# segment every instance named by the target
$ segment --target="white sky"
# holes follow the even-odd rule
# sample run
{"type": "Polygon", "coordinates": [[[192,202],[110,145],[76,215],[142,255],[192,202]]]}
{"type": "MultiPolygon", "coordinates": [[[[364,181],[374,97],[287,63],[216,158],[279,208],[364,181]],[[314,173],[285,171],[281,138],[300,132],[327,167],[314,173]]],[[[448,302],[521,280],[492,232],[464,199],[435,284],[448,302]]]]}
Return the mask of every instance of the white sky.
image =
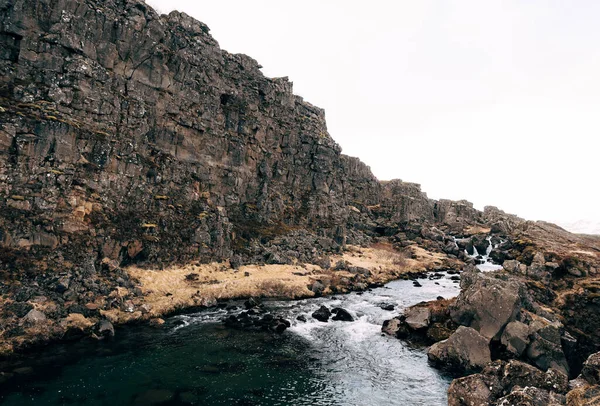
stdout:
{"type": "Polygon", "coordinates": [[[469,199],[479,208],[489,204],[526,218],[565,222],[583,219],[600,223],[600,183],[598,179],[600,160],[600,1],[521,1],[441,1],[395,1],[307,0],[299,1],[261,0],[192,1],[188,0],[146,0],[160,12],[183,11],[208,25],[222,48],[230,52],[248,54],[264,66],[263,71],[269,77],[290,76],[296,93],[326,111],[329,132],[347,154],[360,157],[380,180],[396,178],[421,184],[431,198],[469,199]]]}

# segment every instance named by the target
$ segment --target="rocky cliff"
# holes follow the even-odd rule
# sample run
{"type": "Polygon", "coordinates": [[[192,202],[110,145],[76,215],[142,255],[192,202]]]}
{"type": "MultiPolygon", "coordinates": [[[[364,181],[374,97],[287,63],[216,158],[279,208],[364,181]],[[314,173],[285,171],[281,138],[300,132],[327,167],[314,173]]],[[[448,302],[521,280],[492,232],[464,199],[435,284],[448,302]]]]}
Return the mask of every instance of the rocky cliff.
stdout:
{"type": "Polygon", "coordinates": [[[400,224],[438,220],[454,224],[461,216],[476,219],[481,215],[465,202],[432,202],[415,185],[396,181],[381,184],[360,160],[344,156],[327,131],[324,112],[292,94],[292,84],[285,78],[264,78],[256,61],[244,55],[233,55],[221,50],[205,25],[177,11],[161,17],[141,1],[14,0],[0,2],[1,79],[0,154],[0,240],[6,253],[3,269],[37,269],[42,265],[36,259],[67,272],[83,263],[98,265],[104,259],[123,264],[142,261],[151,264],[197,259],[206,260],[223,259],[245,250],[251,240],[263,240],[303,227],[333,239],[333,247],[364,240],[362,234],[384,234],[400,224]]]}

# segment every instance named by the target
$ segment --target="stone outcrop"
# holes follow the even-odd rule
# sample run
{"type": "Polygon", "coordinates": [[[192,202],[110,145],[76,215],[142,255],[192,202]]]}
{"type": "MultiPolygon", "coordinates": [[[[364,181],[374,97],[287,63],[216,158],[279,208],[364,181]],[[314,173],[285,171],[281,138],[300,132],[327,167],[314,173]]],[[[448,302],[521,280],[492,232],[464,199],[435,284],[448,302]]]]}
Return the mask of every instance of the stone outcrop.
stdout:
{"type": "Polygon", "coordinates": [[[448,391],[448,402],[449,406],[468,405],[492,405],[505,406],[517,404],[522,405],[565,405],[565,395],[568,390],[568,377],[560,372],[552,369],[545,372],[525,363],[514,360],[509,362],[501,361],[495,361],[486,365],[482,372],[454,380],[448,391]]]}
{"type": "Polygon", "coordinates": [[[468,287],[466,285],[470,278],[463,276],[462,287],[465,287],[459,295],[455,303],[450,309],[450,315],[453,321],[458,324],[475,328],[481,334],[489,339],[499,339],[504,327],[517,316],[525,300],[524,287],[516,281],[507,281],[490,277],[486,277],[480,274],[473,276],[468,287]]]}
{"type": "Polygon", "coordinates": [[[482,335],[474,329],[469,327],[461,326],[446,340],[441,341],[431,346],[427,353],[429,360],[436,364],[446,368],[463,372],[470,372],[480,370],[491,361],[489,343],[489,339],[482,335]]]}

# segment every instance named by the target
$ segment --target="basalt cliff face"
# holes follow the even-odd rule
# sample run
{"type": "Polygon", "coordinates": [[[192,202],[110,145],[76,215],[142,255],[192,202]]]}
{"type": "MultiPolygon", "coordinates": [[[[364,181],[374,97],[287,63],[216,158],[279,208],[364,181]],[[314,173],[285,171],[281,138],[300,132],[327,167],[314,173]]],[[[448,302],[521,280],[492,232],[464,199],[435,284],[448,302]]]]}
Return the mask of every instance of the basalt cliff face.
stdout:
{"type": "MultiPolygon", "coordinates": [[[[334,267],[327,256],[343,252],[345,246],[383,242],[396,250],[414,248],[409,259],[418,262],[424,250],[450,262],[431,261],[423,270],[472,261],[463,251],[485,250],[490,233],[507,242],[491,256],[517,270],[538,264],[536,281],[553,282],[538,287],[545,304],[572,318],[571,328],[589,343],[587,354],[598,344],[597,330],[588,322],[597,308],[597,285],[588,281],[599,267],[598,240],[576,237],[550,225],[528,222],[492,207],[479,212],[468,201],[430,200],[418,185],[397,180],[380,183],[359,159],[345,156],[327,132],[324,111],[295,96],[287,78],[267,79],[251,57],[223,52],[205,25],[179,12],[160,16],[140,0],[0,0],[0,339],[0,350],[8,352],[32,344],[31,336],[65,338],[71,333],[103,329],[102,319],[118,310],[143,318],[151,312],[143,299],[150,294],[126,268],[129,264],[158,270],[169,265],[222,261],[224,274],[244,264],[318,264],[318,269],[346,272],[343,277],[333,273],[309,283],[314,294],[341,279],[365,289],[369,271],[355,267],[352,275],[344,261],[334,267]],[[565,294],[551,296],[548,286],[565,294]],[[544,263],[534,257],[538,251],[545,255],[544,263]]],[[[402,268],[402,262],[387,258],[388,262],[402,268]]],[[[188,286],[192,298],[201,291],[188,286]]]]}
{"type": "Polygon", "coordinates": [[[365,242],[365,236],[397,232],[398,223],[455,222],[461,216],[480,221],[483,215],[464,202],[433,202],[417,186],[398,181],[380,183],[360,160],[345,156],[327,132],[324,112],[292,94],[292,85],[286,78],[270,79],[263,76],[256,61],[244,55],[233,55],[221,50],[205,25],[177,11],[161,17],[141,1],[13,1],[0,2],[1,79],[0,154],[0,239],[4,252],[3,268],[38,271],[41,266],[66,272],[81,265],[96,266],[104,259],[121,264],[140,262],[154,264],[193,259],[210,260],[230,258],[234,253],[246,254],[250,242],[303,229],[332,239],[324,248],[331,249],[347,243],[365,242]]]}

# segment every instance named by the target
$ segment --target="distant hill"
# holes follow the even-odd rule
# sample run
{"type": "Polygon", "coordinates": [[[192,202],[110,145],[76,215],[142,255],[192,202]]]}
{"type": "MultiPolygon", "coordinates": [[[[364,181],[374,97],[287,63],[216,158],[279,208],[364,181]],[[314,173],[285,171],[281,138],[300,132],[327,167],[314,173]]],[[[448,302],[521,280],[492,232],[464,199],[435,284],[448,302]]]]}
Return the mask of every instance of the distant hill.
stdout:
{"type": "Polygon", "coordinates": [[[568,231],[579,234],[587,234],[600,235],[600,222],[591,221],[585,220],[579,220],[572,222],[561,222],[557,224],[562,227],[568,231]]]}

